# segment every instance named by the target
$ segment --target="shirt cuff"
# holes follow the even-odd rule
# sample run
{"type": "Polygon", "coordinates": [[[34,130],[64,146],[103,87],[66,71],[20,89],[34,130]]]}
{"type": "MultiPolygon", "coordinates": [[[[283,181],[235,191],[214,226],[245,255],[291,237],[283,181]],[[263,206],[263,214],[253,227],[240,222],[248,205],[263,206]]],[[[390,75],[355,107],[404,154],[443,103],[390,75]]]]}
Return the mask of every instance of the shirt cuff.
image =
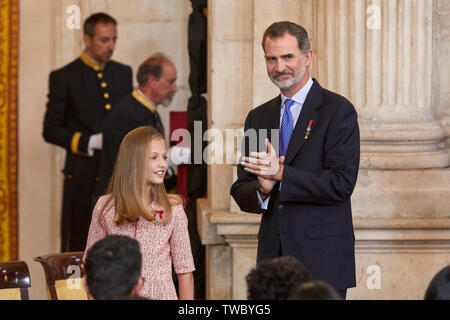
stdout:
{"type": "Polygon", "coordinates": [[[269,198],[270,200],[270,195],[263,201],[260,196],[259,192],[257,191],[256,191],[259,203],[262,210],[267,210],[268,206],[269,198]]]}

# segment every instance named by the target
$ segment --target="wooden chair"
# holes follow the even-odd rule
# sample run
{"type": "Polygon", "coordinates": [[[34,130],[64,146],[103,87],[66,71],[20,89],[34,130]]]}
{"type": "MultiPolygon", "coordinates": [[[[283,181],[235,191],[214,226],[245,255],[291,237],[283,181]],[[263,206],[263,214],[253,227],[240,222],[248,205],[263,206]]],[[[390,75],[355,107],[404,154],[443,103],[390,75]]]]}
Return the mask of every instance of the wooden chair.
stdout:
{"type": "Polygon", "coordinates": [[[0,300],[29,300],[29,296],[28,289],[31,285],[29,269],[25,261],[16,261],[14,262],[0,262],[0,300]]]}
{"type": "Polygon", "coordinates": [[[85,273],[83,261],[82,260],[84,252],[65,252],[45,255],[34,258],[34,261],[40,262],[44,269],[47,286],[47,293],[50,300],[86,300],[87,296],[84,290],[84,285],[82,279],[85,273]]]}

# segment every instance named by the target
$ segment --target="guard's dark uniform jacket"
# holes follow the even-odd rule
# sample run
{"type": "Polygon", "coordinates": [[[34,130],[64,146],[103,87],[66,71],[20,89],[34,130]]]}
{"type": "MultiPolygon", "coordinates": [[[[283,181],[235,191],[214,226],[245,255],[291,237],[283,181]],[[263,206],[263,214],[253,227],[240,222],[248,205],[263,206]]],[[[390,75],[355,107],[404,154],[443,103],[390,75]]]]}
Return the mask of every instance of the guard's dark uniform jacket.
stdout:
{"type": "Polygon", "coordinates": [[[119,100],[132,91],[132,69],[128,66],[112,61],[102,64],[95,63],[83,53],[78,59],[58,70],[51,72],[49,79],[49,90],[47,108],[44,119],[43,132],[44,139],[48,142],[66,148],[67,154],[64,169],[64,184],[61,229],[61,251],[83,251],[85,247],[90,223],[93,205],[93,197],[98,179],[101,154],[97,149],[91,157],[88,153],[88,143],[91,136],[100,132],[105,118],[119,100]]]}
{"type": "Polygon", "coordinates": [[[137,89],[130,94],[122,98],[118,104],[114,108],[105,120],[103,128],[103,149],[100,174],[100,181],[97,193],[99,195],[105,194],[114,170],[114,166],[121,142],[127,133],[141,126],[151,126],[155,128],[164,136],[164,128],[156,107],[137,89]]]}

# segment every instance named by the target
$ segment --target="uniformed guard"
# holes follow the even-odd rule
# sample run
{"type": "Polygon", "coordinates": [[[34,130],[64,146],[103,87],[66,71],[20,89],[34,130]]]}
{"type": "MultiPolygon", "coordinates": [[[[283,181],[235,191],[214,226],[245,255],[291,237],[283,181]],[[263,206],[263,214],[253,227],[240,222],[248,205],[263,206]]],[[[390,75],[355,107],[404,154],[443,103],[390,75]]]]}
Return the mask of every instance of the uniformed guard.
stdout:
{"type": "Polygon", "coordinates": [[[117,23],[115,19],[105,13],[97,13],[89,17],[84,23],[84,37],[85,49],[81,56],[71,63],[58,70],[51,72],[49,79],[49,90],[47,108],[44,119],[43,132],[44,139],[48,142],[66,148],[67,154],[64,169],[64,184],[61,229],[61,251],[83,251],[85,247],[93,208],[95,188],[99,179],[99,173],[102,145],[102,136],[101,129],[105,118],[119,100],[132,91],[132,71],[130,67],[111,60],[115,48],[117,37],[117,23]]]}

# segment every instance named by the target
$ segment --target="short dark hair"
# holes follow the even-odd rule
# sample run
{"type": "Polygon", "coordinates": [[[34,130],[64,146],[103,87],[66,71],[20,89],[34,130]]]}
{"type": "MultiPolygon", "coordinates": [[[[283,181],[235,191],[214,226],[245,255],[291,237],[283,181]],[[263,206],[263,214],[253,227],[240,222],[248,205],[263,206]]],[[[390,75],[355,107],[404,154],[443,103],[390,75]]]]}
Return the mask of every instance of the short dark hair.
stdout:
{"type": "Polygon", "coordinates": [[[151,75],[157,80],[161,77],[163,70],[163,64],[168,62],[171,63],[171,62],[166,56],[161,53],[157,53],[149,58],[140,65],[136,76],[137,80],[139,86],[144,86],[151,75]]]}
{"type": "Polygon", "coordinates": [[[323,281],[309,281],[311,282],[306,282],[296,287],[291,293],[288,300],[342,300],[342,297],[338,293],[332,286],[327,283],[323,281]]]}
{"type": "Polygon", "coordinates": [[[426,291],[425,295],[424,300],[450,300],[450,264],[441,270],[434,276],[429,285],[426,291]]]}
{"type": "Polygon", "coordinates": [[[269,26],[265,31],[263,36],[262,43],[263,50],[265,50],[265,42],[267,37],[272,38],[278,38],[282,37],[286,32],[293,36],[297,38],[298,46],[304,55],[311,49],[311,46],[309,40],[307,31],[301,26],[295,23],[288,21],[279,21],[281,22],[276,22],[269,26]]]}
{"type": "Polygon", "coordinates": [[[247,287],[247,298],[250,300],[287,300],[292,290],[298,285],[311,280],[311,276],[305,265],[294,258],[289,256],[284,256],[260,262],[256,267],[252,269],[246,277],[247,287]]]}
{"type": "Polygon", "coordinates": [[[117,235],[110,235],[98,241],[88,250],[85,261],[86,281],[89,292],[95,300],[109,300],[129,296],[136,285],[141,274],[142,259],[139,244],[136,240],[125,236],[117,235]]]}
{"type": "Polygon", "coordinates": [[[107,14],[103,13],[96,13],[88,17],[84,23],[84,34],[89,35],[87,36],[93,37],[94,35],[95,28],[98,23],[108,24],[112,24],[117,25],[117,21],[114,18],[107,14]]]}

